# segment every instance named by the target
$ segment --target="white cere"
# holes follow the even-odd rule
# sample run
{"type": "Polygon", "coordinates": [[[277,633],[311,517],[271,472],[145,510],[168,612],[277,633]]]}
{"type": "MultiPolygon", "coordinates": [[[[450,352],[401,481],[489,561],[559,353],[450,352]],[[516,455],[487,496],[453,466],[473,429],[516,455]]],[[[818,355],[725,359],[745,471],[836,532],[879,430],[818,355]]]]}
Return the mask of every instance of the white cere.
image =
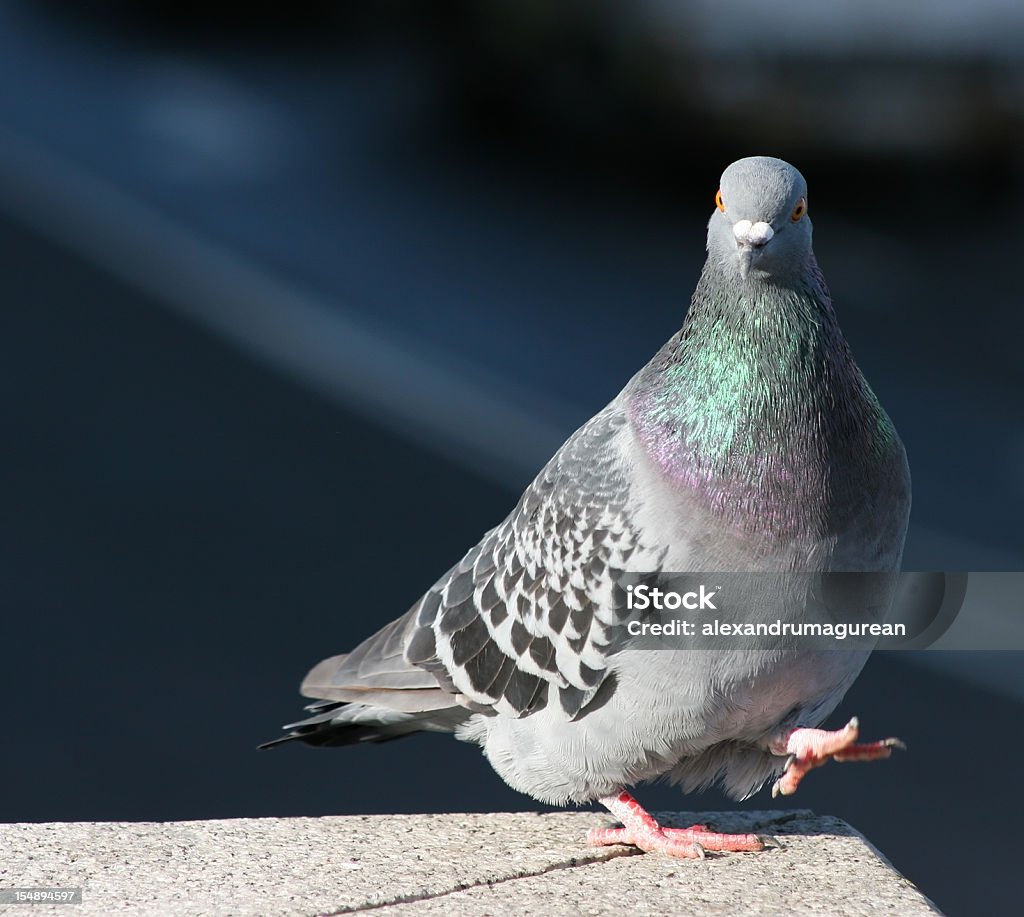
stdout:
{"type": "Polygon", "coordinates": [[[761,221],[754,223],[745,219],[736,222],[732,228],[737,241],[741,243],[756,246],[765,245],[774,235],[774,230],[767,222],[761,221]]]}

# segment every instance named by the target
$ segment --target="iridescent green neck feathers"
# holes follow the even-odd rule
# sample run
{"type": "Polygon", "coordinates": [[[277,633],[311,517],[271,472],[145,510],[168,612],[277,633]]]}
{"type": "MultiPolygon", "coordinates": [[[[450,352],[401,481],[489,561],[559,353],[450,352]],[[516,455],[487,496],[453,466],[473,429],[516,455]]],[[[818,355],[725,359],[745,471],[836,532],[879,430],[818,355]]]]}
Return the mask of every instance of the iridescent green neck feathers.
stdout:
{"type": "Polygon", "coordinates": [[[827,291],[811,254],[799,280],[785,285],[743,282],[708,258],[684,326],[636,378],[630,398],[630,416],[650,458],[664,472],[724,516],[754,516],[770,529],[809,525],[828,510],[837,483],[830,478],[831,469],[870,459],[888,447],[895,434],[885,414],[855,364],[835,318],[827,291]]]}

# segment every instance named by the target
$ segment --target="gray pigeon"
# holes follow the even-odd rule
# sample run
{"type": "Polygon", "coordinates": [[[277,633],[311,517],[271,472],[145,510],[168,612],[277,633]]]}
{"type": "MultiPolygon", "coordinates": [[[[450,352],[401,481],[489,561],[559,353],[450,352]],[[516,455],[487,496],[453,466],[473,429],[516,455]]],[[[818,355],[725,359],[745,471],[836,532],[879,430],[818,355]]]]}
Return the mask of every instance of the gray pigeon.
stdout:
{"type": "Polygon", "coordinates": [[[776,158],[750,156],[725,170],[708,227],[708,256],[683,326],[611,403],[575,432],[531,483],[507,519],[489,532],[406,613],[347,654],[327,658],[309,671],[300,692],[318,700],[278,743],[296,739],[318,746],[383,741],[420,731],[441,731],[480,745],[492,766],[511,787],[549,804],[600,800],[624,826],[590,831],[592,844],[627,844],[680,857],[704,856],[704,850],[759,850],[764,842],[754,835],[722,835],[700,827],[664,829],[630,796],[627,787],[664,776],[691,792],[718,782],[732,796],[745,799],[776,774],[775,793],[791,794],[807,771],[827,761],[887,758],[898,739],[859,744],[856,719],[837,732],[813,729],[836,707],[866,661],[867,653],[808,649],[691,651],[643,649],[609,639],[620,609],[612,594],[622,574],[664,571],[894,571],[900,563],[910,505],[910,476],[902,443],[851,356],[812,250],[805,179],[794,167],[776,158]]]}

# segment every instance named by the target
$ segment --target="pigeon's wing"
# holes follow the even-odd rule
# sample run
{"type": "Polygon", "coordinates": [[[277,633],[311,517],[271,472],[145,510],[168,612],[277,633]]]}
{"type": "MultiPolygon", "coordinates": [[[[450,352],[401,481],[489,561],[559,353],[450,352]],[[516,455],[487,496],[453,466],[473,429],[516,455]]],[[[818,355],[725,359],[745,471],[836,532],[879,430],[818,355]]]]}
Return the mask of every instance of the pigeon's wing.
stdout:
{"type": "Polygon", "coordinates": [[[626,568],[654,570],[662,559],[644,547],[627,510],[629,483],[623,466],[619,435],[628,435],[626,416],[613,405],[593,418],[572,437],[530,485],[509,517],[487,535],[413,607],[405,658],[435,676],[439,684],[469,706],[522,717],[546,704],[555,693],[566,715],[577,715],[605,682],[614,629],[626,614],[620,590],[616,596],[618,578],[626,568]]]}
{"type": "MultiPolygon", "coordinates": [[[[442,689],[437,678],[428,671],[411,663],[405,656],[405,647],[415,623],[416,606],[406,614],[385,626],[349,653],[327,658],[316,665],[306,676],[300,690],[304,696],[330,702],[354,703],[381,707],[403,713],[418,713],[449,708],[454,704],[451,693],[442,689]]],[[[329,708],[330,704],[313,704],[309,709],[329,708]]]]}
{"type": "Polygon", "coordinates": [[[516,716],[528,715],[556,697],[566,716],[576,716],[602,686],[614,687],[606,677],[614,627],[625,614],[620,590],[616,598],[618,576],[625,568],[657,570],[662,556],[642,545],[628,512],[628,483],[617,438],[626,432],[627,418],[613,405],[579,429],[535,479],[508,518],[489,533],[406,614],[345,656],[327,660],[311,672],[302,689],[307,696],[379,704],[396,709],[437,709],[446,704],[516,716]]]}
{"type": "Polygon", "coordinates": [[[567,717],[578,715],[602,686],[611,691],[615,683],[607,677],[614,630],[626,614],[618,579],[623,570],[659,570],[664,553],[644,545],[628,510],[630,489],[618,437],[628,435],[626,414],[614,403],[578,430],[532,482],[509,517],[486,535],[404,615],[345,655],[318,663],[303,682],[302,693],[312,698],[377,706],[413,714],[457,706],[518,717],[529,714],[555,698],[567,717]]]}

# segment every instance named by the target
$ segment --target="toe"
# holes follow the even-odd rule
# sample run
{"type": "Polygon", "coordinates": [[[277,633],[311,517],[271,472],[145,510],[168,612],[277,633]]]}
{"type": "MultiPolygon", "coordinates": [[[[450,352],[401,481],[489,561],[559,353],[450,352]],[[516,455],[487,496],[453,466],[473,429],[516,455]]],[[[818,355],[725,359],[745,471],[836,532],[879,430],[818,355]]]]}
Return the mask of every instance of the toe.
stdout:
{"type": "Polygon", "coordinates": [[[593,846],[624,845],[632,845],[633,841],[625,828],[596,828],[588,831],[587,838],[588,845],[593,846]]]}

